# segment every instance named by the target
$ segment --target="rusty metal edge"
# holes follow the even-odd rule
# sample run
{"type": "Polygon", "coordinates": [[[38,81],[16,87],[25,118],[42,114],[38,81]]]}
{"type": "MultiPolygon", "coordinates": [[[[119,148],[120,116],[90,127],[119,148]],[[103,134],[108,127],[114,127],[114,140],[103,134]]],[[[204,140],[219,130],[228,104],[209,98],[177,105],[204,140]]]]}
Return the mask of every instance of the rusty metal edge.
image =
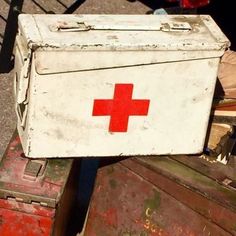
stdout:
{"type": "Polygon", "coordinates": [[[216,225],[228,232],[232,234],[236,234],[236,224],[235,226],[236,218],[236,213],[232,211],[226,207],[221,205],[214,201],[212,201],[204,196],[185,186],[180,183],[178,183],[173,179],[168,176],[166,176],[154,169],[150,166],[140,161],[136,158],[128,159],[121,162],[121,164],[130,170],[156,186],[166,193],[170,195],[191,209],[197,212],[201,215],[209,220],[213,221],[216,225]],[[224,214],[220,215],[219,212],[224,212],[224,214]],[[227,220],[225,219],[227,215],[227,220]]]}

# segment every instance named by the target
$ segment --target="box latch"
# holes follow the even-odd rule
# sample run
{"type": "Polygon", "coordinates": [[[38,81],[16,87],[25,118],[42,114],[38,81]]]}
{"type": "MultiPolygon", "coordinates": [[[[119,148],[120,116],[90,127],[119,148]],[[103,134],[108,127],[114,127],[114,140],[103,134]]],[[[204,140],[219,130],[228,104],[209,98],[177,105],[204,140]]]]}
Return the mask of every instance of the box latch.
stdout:
{"type": "Polygon", "coordinates": [[[28,107],[28,95],[27,97],[29,86],[30,67],[31,65],[32,53],[30,49],[25,45],[23,40],[21,36],[17,34],[16,41],[16,51],[15,56],[17,60],[16,67],[17,69],[15,74],[14,83],[14,90],[16,101],[16,112],[18,117],[21,122],[20,121],[20,125],[24,128],[26,119],[28,107]]]}
{"type": "Polygon", "coordinates": [[[17,101],[18,104],[22,103],[26,100],[28,85],[29,87],[29,72],[31,59],[29,55],[28,57],[24,59],[24,63],[22,67],[22,69],[20,73],[19,86],[18,88],[17,101]]]}
{"type": "Polygon", "coordinates": [[[44,174],[47,162],[46,160],[35,160],[29,159],[24,170],[23,177],[23,178],[31,181],[35,181],[44,174]]]}

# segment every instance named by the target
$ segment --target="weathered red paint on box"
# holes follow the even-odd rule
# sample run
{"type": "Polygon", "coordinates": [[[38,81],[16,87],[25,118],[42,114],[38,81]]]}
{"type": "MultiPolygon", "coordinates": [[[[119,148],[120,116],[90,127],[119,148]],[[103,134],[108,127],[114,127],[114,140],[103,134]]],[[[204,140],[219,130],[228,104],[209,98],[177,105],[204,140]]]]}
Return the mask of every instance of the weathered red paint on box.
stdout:
{"type": "MultiPolygon", "coordinates": [[[[91,203],[86,226],[84,236],[109,236],[113,235],[126,236],[186,236],[184,235],[193,236],[221,236],[236,235],[236,191],[229,186],[224,186],[218,181],[193,169],[193,164],[191,168],[187,165],[187,160],[184,164],[168,157],[133,159],[124,160],[118,163],[102,167],[98,172],[96,183],[91,203]]],[[[204,166],[199,160],[198,168],[204,166]]],[[[206,173],[206,164],[205,169],[201,171],[206,173]]],[[[186,160],[191,157],[185,157],[186,160]]]]}
{"type": "Polygon", "coordinates": [[[24,156],[18,135],[14,134],[12,139],[0,163],[0,236],[48,236],[53,235],[57,236],[66,235],[66,227],[69,219],[71,207],[74,202],[75,192],[75,186],[72,180],[76,178],[76,164],[73,160],[69,159],[64,160],[52,159],[45,161],[38,160],[32,164],[29,159],[24,156]]]}
{"type": "Polygon", "coordinates": [[[23,235],[26,236],[46,236],[51,235],[55,216],[55,209],[48,208],[39,206],[34,206],[31,204],[21,203],[14,200],[6,200],[0,199],[0,235],[3,236],[23,235]]]}

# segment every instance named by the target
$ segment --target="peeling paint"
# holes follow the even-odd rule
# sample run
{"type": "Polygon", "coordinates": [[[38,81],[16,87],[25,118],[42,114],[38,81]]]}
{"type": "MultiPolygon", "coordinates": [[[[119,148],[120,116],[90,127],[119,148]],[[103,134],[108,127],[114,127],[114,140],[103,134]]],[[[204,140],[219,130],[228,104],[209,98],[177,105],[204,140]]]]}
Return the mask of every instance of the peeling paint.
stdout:
{"type": "Polygon", "coordinates": [[[85,235],[103,236],[105,231],[107,235],[117,235],[146,236],[151,236],[194,235],[214,235],[229,236],[235,232],[231,229],[235,224],[235,214],[234,210],[219,205],[219,199],[211,200],[201,195],[197,189],[191,190],[191,195],[187,192],[190,191],[189,186],[179,182],[176,184],[176,178],[170,180],[168,177],[173,174],[171,169],[167,177],[154,170],[156,165],[148,165],[148,161],[142,164],[134,158],[128,159],[112,165],[113,169],[112,173],[109,173],[110,166],[101,167],[98,172],[97,181],[100,185],[95,184],[95,189],[90,206],[87,223],[85,230],[85,235]],[[108,218],[110,209],[116,213],[117,218],[111,217],[117,220],[111,224],[108,218]],[[110,185],[110,181],[116,178],[117,187],[113,189],[110,185]],[[206,211],[200,212],[199,206],[206,211]],[[206,202],[198,200],[204,198],[206,202]],[[97,192],[98,188],[103,190],[97,192]],[[179,189],[180,185],[183,188],[179,189]],[[162,191],[159,186],[163,189],[162,191]]]}
{"type": "MultiPolygon", "coordinates": [[[[32,76],[26,80],[25,86],[30,99],[28,105],[29,109],[24,130],[19,123],[18,125],[24,150],[27,156],[34,158],[41,156],[45,158],[91,157],[96,156],[105,157],[140,155],[150,155],[177,154],[182,153],[191,154],[202,151],[212,96],[216,72],[219,59],[228,45],[227,39],[214,22],[211,17],[194,16],[190,15],[183,16],[131,15],[82,15],[78,17],[73,15],[33,14],[20,14],[18,23],[22,36],[20,41],[31,53],[30,64],[26,71],[32,76]],[[144,97],[151,97],[152,111],[138,123],[135,118],[130,120],[132,128],[125,135],[121,135],[117,132],[109,133],[106,119],[92,119],[93,101],[103,96],[111,98],[114,85],[119,83],[134,84],[137,88],[133,95],[138,99],[144,97]],[[182,130],[181,139],[185,145],[180,144],[179,134],[173,135],[172,129],[177,126],[182,130]],[[188,90],[183,88],[185,84],[192,85],[196,80],[200,84],[205,82],[207,86],[193,86],[188,90]],[[200,96],[206,87],[210,87],[205,97],[200,96]],[[183,118],[182,114],[192,118],[193,122],[183,118]],[[198,71],[208,71],[204,78],[198,71]],[[179,117],[175,122],[170,122],[171,117],[179,117]],[[55,26],[56,32],[52,32],[51,26],[55,26]],[[172,134],[172,142],[169,142],[169,134],[172,134]],[[209,65],[208,61],[212,61],[215,66],[209,65]],[[186,99],[190,102],[181,106],[186,99]],[[191,111],[195,111],[198,116],[193,115],[191,111]],[[194,127],[199,132],[192,132],[194,127]],[[173,97],[173,102],[167,98],[173,97]],[[40,148],[38,142],[45,148],[40,148]],[[160,143],[158,149],[155,143],[160,143]],[[163,32],[165,27],[168,32],[163,32]],[[144,77],[150,78],[145,81],[144,77]],[[167,104],[169,109],[166,113],[167,104]]],[[[22,69],[18,66],[17,73],[22,69]]]]}
{"type": "Polygon", "coordinates": [[[110,187],[114,189],[115,188],[117,187],[117,183],[115,179],[111,179],[109,180],[110,186],[110,187]]]}

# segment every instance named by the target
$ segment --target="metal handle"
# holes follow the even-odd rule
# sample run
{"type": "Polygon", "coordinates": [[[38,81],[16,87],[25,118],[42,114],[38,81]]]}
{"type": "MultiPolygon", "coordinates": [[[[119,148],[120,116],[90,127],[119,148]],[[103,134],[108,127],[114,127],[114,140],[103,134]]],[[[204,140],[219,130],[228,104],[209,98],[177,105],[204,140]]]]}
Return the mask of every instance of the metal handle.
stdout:
{"type": "Polygon", "coordinates": [[[53,32],[59,32],[57,31],[66,32],[83,31],[87,31],[91,29],[91,26],[87,25],[83,22],[76,22],[72,21],[70,22],[56,22],[58,23],[50,26],[49,25],[49,29],[53,32]]]}
{"type": "Polygon", "coordinates": [[[185,22],[160,23],[156,22],[158,23],[154,25],[150,25],[130,24],[125,24],[128,22],[120,22],[116,24],[105,24],[100,22],[90,23],[82,22],[70,21],[64,22],[66,21],[58,21],[57,23],[49,26],[49,29],[53,32],[74,32],[79,31],[100,30],[108,30],[129,31],[180,31],[188,31],[192,30],[192,28],[189,23],[185,22]]]}

